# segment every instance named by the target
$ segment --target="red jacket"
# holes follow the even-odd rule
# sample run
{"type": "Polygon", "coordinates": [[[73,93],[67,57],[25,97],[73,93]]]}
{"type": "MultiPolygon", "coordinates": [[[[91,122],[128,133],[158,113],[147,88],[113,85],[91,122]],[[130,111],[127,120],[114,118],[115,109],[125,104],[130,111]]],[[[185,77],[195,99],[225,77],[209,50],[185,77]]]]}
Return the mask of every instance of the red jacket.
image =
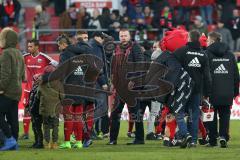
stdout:
{"type": "Polygon", "coordinates": [[[180,5],[184,7],[190,7],[195,5],[196,4],[196,0],[194,5],[192,5],[192,4],[194,0],[180,0],[180,5]]]}
{"type": "Polygon", "coordinates": [[[13,12],[14,14],[15,10],[15,9],[13,1],[9,1],[9,2],[6,1],[3,3],[5,11],[8,16],[11,16],[13,12]]]}
{"type": "Polygon", "coordinates": [[[211,5],[215,4],[215,0],[197,0],[197,4],[200,6],[204,6],[211,5]]]}

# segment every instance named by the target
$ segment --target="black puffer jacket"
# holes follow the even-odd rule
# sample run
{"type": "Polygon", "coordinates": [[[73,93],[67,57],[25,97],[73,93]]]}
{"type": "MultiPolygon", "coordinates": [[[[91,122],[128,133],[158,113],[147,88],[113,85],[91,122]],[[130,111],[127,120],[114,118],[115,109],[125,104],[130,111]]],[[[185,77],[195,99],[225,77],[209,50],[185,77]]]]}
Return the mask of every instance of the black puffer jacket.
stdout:
{"type": "Polygon", "coordinates": [[[215,42],[207,48],[207,53],[209,58],[210,70],[212,78],[212,93],[210,97],[210,101],[213,105],[214,106],[226,106],[228,107],[232,105],[233,99],[235,97],[239,94],[239,74],[236,61],[234,55],[230,52],[228,47],[226,44],[219,42],[215,42]]]}
{"type": "Polygon", "coordinates": [[[194,87],[194,83],[192,79],[189,75],[182,67],[173,54],[167,51],[165,51],[159,56],[158,57],[155,61],[168,67],[168,73],[164,76],[166,77],[160,77],[163,79],[173,84],[174,88],[171,94],[167,94],[169,95],[156,99],[160,102],[167,105],[170,108],[171,112],[175,113],[179,112],[189,99],[193,88],[194,87]]]}
{"type": "Polygon", "coordinates": [[[94,97],[94,90],[91,90],[87,88],[85,87],[90,87],[91,88],[93,87],[92,83],[88,83],[88,82],[92,82],[93,78],[95,80],[97,76],[97,74],[101,71],[96,67],[99,65],[94,65],[96,61],[93,61],[89,58],[84,58],[84,63],[85,61],[87,65],[83,65],[82,60],[75,59],[77,56],[82,55],[87,55],[89,54],[86,54],[92,52],[83,47],[84,48],[76,47],[78,46],[69,45],[68,47],[63,50],[63,51],[60,55],[60,60],[59,65],[56,71],[51,74],[44,75],[43,78],[43,82],[52,81],[57,79],[62,80],[64,84],[72,86],[71,88],[64,86],[64,90],[65,98],[63,99],[69,99],[74,101],[73,105],[76,105],[83,104],[87,101],[85,100],[91,98],[87,95],[92,95],[91,97],[94,97]],[[86,88],[81,88],[81,92],[84,92],[84,95],[78,96],[78,91],[73,87],[75,86],[81,86],[86,88]],[[91,72],[91,74],[85,74],[87,67],[91,72]],[[69,71],[73,71],[70,74],[69,71]]]}

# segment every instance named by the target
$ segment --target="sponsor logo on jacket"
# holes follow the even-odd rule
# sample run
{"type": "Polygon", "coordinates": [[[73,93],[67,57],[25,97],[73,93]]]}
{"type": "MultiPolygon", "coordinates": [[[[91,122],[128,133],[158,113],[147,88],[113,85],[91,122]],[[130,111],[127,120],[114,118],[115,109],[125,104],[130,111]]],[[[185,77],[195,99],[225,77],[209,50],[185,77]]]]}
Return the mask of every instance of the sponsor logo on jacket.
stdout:
{"type": "Polygon", "coordinates": [[[186,54],[192,55],[203,56],[205,55],[202,53],[196,52],[192,52],[188,51],[186,54]]]}
{"type": "Polygon", "coordinates": [[[222,58],[219,58],[211,60],[214,62],[220,62],[224,61],[228,62],[229,60],[230,59],[222,58]]]}
{"type": "Polygon", "coordinates": [[[78,66],[78,68],[74,71],[74,75],[81,76],[79,75],[83,75],[83,71],[81,67],[82,66],[78,66]]]}
{"type": "Polygon", "coordinates": [[[225,68],[223,64],[222,64],[219,66],[214,70],[214,74],[228,74],[228,70],[225,68]]]}
{"type": "Polygon", "coordinates": [[[197,57],[194,58],[189,62],[188,66],[191,67],[201,67],[201,65],[197,57]]]}

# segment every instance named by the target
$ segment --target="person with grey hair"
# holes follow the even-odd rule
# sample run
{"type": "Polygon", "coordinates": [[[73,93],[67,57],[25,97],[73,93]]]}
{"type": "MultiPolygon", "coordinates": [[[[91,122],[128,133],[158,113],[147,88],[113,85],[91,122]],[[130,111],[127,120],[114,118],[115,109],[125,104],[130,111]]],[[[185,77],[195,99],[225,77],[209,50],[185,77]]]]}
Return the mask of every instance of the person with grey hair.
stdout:
{"type": "Polygon", "coordinates": [[[232,51],[234,48],[234,42],[232,36],[232,35],[229,29],[225,27],[224,22],[220,21],[217,22],[217,27],[216,32],[220,33],[221,35],[221,41],[226,44],[228,45],[228,48],[229,46],[232,51]]]}
{"type": "MultiPolygon", "coordinates": [[[[146,139],[148,140],[152,140],[161,139],[162,137],[163,136],[159,135],[154,134],[154,124],[156,120],[157,115],[158,116],[160,109],[162,106],[162,104],[155,100],[152,100],[151,103],[151,107],[149,116],[147,126],[147,132],[146,139]]],[[[153,52],[151,56],[151,61],[155,61],[160,55],[162,52],[162,51],[159,45],[159,41],[155,41],[153,44],[153,52]]]]}
{"type": "MultiPolygon", "coordinates": [[[[49,14],[45,11],[45,7],[40,5],[37,5],[35,8],[36,14],[34,18],[34,21],[35,29],[44,29],[44,31],[40,31],[39,34],[39,40],[42,41],[49,41],[50,36],[51,36],[49,23],[51,18],[49,14]]],[[[41,44],[40,47],[40,51],[45,52],[51,50],[51,45],[41,44]]],[[[36,38],[38,37],[34,37],[32,38],[36,38]]]]}
{"type": "Polygon", "coordinates": [[[203,34],[207,35],[208,31],[206,26],[204,22],[202,17],[198,15],[196,17],[195,15],[194,23],[191,29],[194,30],[196,30],[200,32],[201,33],[205,33],[203,34]]]}

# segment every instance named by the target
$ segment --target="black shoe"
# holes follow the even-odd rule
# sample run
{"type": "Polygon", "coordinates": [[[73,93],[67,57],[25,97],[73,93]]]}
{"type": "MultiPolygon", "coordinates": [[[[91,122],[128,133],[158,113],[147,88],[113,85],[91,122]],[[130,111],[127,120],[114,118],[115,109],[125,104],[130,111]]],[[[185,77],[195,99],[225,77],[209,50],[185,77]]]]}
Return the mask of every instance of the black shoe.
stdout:
{"type": "Polygon", "coordinates": [[[200,145],[204,145],[208,144],[208,139],[206,138],[199,138],[198,141],[200,145]]]}
{"type": "Polygon", "coordinates": [[[219,143],[220,143],[220,147],[223,148],[227,148],[227,142],[225,138],[220,138],[219,143]]]}
{"type": "Polygon", "coordinates": [[[166,139],[166,136],[163,141],[163,146],[169,147],[173,147],[181,145],[180,144],[178,141],[179,140],[173,139],[174,140],[166,139]]]}
{"type": "Polygon", "coordinates": [[[169,147],[169,144],[170,140],[168,140],[164,139],[163,142],[163,146],[169,147]]]}
{"type": "Polygon", "coordinates": [[[44,145],[42,144],[37,144],[32,148],[39,149],[43,149],[44,147],[44,145]]]}
{"type": "Polygon", "coordinates": [[[35,147],[37,144],[37,142],[33,143],[29,148],[35,148],[35,147]]]}
{"type": "Polygon", "coordinates": [[[117,145],[117,141],[111,141],[106,144],[108,145],[117,145]]]}
{"type": "Polygon", "coordinates": [[[180,146],[180,144],[178,140],[176,139],[172,139],[174,140],[170,140],[169,143],[169,147],[173,147],[180,146]]]}
{"type": "Polygon", "coordinates": [[[189,147],[192,140],[192,136],[189,134],[187,134],[186,137],[183,138],[181,143],[180,148],[184,148],[189,147]]]}
{"type": "Polygon", "coordinates": [[[157,139],[154,133],[152,132],[146,135],[146,140],[157,140],[157,139]]]}
{"type": "Polygon", "coordinates": [[[142,140],[135,140],[129,143],[126,144],[128,145],[142,145],[146,143],[142,140]]]}
{"type": "Polygon", "coordinates": [[[218,145],[216,144],[207,143],[206,147],[216,147],[218,145]]]}

